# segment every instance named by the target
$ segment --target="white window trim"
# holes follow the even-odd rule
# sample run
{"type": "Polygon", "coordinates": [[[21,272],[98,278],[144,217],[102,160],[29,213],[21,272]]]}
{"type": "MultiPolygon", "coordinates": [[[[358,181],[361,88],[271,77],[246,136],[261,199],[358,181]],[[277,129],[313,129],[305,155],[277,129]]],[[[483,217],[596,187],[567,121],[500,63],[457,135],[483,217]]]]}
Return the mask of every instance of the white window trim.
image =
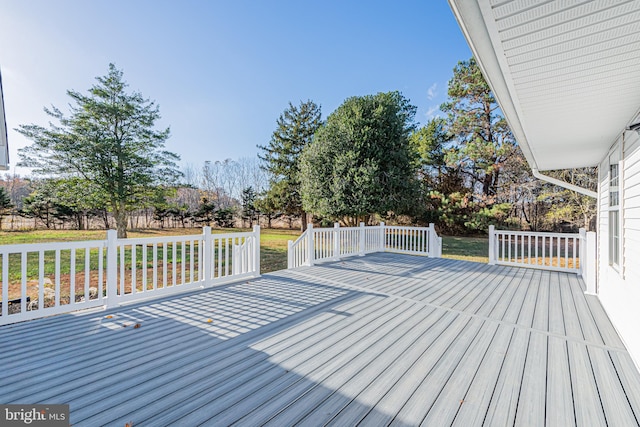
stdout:
{"type": "Polygon", "coordinates": [[[607,265],[613,270],[624,280],[625,261],[624,254],[624,164],[624,133],[623,137],[613,146],[608,155],[607,180],[607,209],[608,231],[607,229],[608,238],[607,247],[610,247],[607,254],[607,265]],[[611,228],[609,212],[611,212],[610,199],[610,190],[611,176],[610,165],[618,164],[618,204],[616,208],[618,212],[618,263],[614,265],[611,261],[611,244],[612,240],[611,233],[611,228]]]}
{"type": "Polygon", "coordinates": [[[620,250],[619,246],[620,238],[620,163],[610,160],[609,164],[607,177],[608,181],[608,201],[607,205],[608,211],[608,244],[609,248],[608,255],[608,263],[610,267],[617,271],[619,271],[621,263],[620,260],[620,250]],[[613,179],[612,172],[613,166],[616,166],[617,171],[615,179],[617,185],[613,187],[613,179]],[[615,223],[617,230],[614,230],[612,218],[612,213],[617,213],[616,224],[615,223]],[[611,195],[615,192],[616,193],[617,203],[612,206],[612,199],[611,195]],[[614,236],[617,236],[617,248],[613,248],[614,236]],[[613,256],[614,252],[616,255],[615,260],[613,256]]]}

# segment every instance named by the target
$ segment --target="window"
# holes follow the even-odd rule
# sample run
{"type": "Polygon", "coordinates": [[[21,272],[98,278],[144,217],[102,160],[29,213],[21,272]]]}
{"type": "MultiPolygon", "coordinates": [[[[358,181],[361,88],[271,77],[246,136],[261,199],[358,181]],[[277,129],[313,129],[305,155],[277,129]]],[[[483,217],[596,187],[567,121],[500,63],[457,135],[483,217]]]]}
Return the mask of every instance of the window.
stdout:
{"type": "Polygon", "coordinates": [[[619,200],[619,164],[610,164],[609,177],[609,265],[616,267],[619,266],[620,248],[620,233],[619,200]]]}

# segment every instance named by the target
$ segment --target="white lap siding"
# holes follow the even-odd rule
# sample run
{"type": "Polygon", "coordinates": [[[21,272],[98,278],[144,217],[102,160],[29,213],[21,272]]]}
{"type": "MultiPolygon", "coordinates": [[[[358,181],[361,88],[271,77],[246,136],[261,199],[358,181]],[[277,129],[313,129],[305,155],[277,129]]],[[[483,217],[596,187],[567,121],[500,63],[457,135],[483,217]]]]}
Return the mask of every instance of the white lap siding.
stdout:
{"type": "Polygon", "coordinates": [[[640,138],[637,133],[626,131],[624,137],[619,138],[609,155],[599,164],[598,237],[599,268],[598,293],[601,301],[608,314],[624,341],[636,363],[640,367],[640,162],[640,138]],[[620,232],[621,246],[619,266],[616,270],[609,265],[609,164],[618,158],[622,161],[620,171],[620,214],[621,227],[620,232]]]}

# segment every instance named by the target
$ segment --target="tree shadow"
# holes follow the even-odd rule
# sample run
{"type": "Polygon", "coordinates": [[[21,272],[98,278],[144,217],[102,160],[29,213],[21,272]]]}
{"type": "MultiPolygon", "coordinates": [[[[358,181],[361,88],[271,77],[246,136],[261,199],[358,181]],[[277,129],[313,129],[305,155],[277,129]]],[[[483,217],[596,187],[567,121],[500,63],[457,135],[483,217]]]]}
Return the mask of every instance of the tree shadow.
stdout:
{"type": "Polygon", "coordinates": [[[246,282],[236,283],[91,314],[67,314],[0,328],[0,342],[6,343],[5,381],[0,389],[0,402],[69,404],[73,425],[196,425],[228,425],[235,422],[245,425],[257,425],[269,420],[287,426],[303,420],[324,423],[346,410],[356,420],[370,415],[380,419],[393,419],[393,414],[379,413],[373,405],[361,403],[355,393],[345,393],[341,387],[349,381],[344,368],[359,357],[359,352],[350,351],[350,338],[341,326],[348,327],[353,308],[370,298],[384,298],[380,295],[290,278],[281,273],[246,282]],[[344,363],[333,363],[340,356],[344,363]]]}

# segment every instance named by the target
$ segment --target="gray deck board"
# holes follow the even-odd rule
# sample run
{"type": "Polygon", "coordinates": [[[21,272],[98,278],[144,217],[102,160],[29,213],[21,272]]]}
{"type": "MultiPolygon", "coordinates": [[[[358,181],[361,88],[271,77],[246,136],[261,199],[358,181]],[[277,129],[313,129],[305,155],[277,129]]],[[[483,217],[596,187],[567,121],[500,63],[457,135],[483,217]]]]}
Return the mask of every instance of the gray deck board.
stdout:
{"type": "Polygon", "coordinates": [[[634,363],[628,354],[623,352],[617,352],[611,351],[609,354],[615,369],[635,417],[636,420],[640,421],[640,387],[637,385],[640,384],[640,373],[635,367],[634,363]]]}
{"type": "Polygon", "coordinates": [[[514,426],[531,427],[544,426],[546,421],[546,393],[547,371],[547,349],[548,337],[543,334],[531,333],[529,339],[526,360],[523,373],[514,426]]]}
{"type": "Polygon", "coordinates": [[[510,303],[506,310],[502,319],[503,321],[511,323],[517,323],[529,290],[532,286],[531,285],[533,274],[535,270],[531,269],[522,269],[524,273],[517,284],[516,292],[514,293],[510,303]]]}
{"type": "MultiPolygon", "coordinates": [[[[305,340],[297,347],[291,346],[284,349],[278,354],[280,363],[287,361],[289,368],[305,361],[312,360],[318,354],[325,351],[337,342],[347,339],[357,339],[368,335],[378,327],[385,326],[385,321],[393,318],[394,314],[393,310],[399,305],[393,303],[383,307],[379,307],[375,315],[371,313],[363,322],[355,322],[348,328],[343,328],[326,339],[321,335],[314,335],[305,340]]],[[[214,389],[216,396],[216,404],[209,407],[207,411],[224,410],[241,397],[239,393],[249,393],[267,385],[273,386],[272,381],[287,373],[289,369],[283,368],[279,363],[261,363],[258,371],[243,372],[246,366],[237,366],[234,371],[223,365],[214,366],[224,360],[204,359],[208,364],[213,364],[214,373],[220,372],[229,383],[226,390],[214,389]],[[254,376],[260,372],[267,372],[267,380],[262,382],[254,380],[254,376]],[[239,388],[243,384],[250,385],[239,388]]],[[[157,391],[158,385],[162,385],[161,392],[175,394],[174,390],[184,390],[182,396],[175,396],[179,399],[190,401],[195,397],[194,393],[202,391],[206,393],[211,385],[217,384],[221,378],[213,377],[209,384],[203,383],[194,388],[191,384],[195,379],[185,378],[180,375],[176,375],[172,378],[166,375],[159,379],[161,383],[152,383],[147,386],[157,391]]],[[[254,367],[259,362],[267,362],[269,353],[256,353],[262,357],[252,359],[251,363],[254,367]]],[[[125,396],[118,392],[117,398],[125,402],[136,396],[125,396]]],[[[145,408],[141,416],[152,415],[155,408],[145,408]]],[[[226,358],[239,356],[239,361],[243,360],[242,354],[226,354],[226,358]]],[[[197,377],[201,377],[200,368],[191,372],[197,377]]],[[[210,401],[212,396],[198,400],[204,404],[210,401]]],[[[250,349],[244,349],[251,353],[255,353],[250,349]]],[[[324,355],[329,356],[332,352],[328,352],[324,355]]]]}
{"type": "Polygon", "coordinates": [[[559,278],[558,280],[559,273],[555,272],[551,272],[551,279],[549,285],[549,309],[548,314],[549,324],[548,331],[560,335],[565,335],[565,320],[563,314],[563,310],[559,278]]]}
{"type": "Polygon", "coordinates": [[[515,330],[504,325],[500,325],[496,334],[483,359],[481,364],[472,381],[466,393],[461,400],[458,411],[455,417],[454,424],[458,426],[481,425],[483,422],[489,405],[493,397],[490,391],[497,382],[504,365],[506,358],[505,356],[511,346],[513,337],[515,330]],[[496,362],[495,355],[503,356],[501,361],[496,362]]]}
{"type": "Polygon", "coordinates": [[[536,301],[536,305],[534,313],[533,326],[534,329],[547,331],[549,327],[549,292],[551,276],[552,273],[548,271],[543,271],[536,301]]]}
{"type": "Polygon", "coordinates": [[[539,289],[542,274],[540,270],[534,270],[527,288],[527,293],[525,297],[516,323],[528,327],[533,327],[533,321],[539,289]]]}
{"type": "MultiPolygon", "coordinates": [[[[338,412],[328,424],[337,426],[356,425],[370,413],[370,408],[377,407],[384,412],[384,407],[390,403],[382,404],[384,398],[407,399],[407,393],[415,389],[404,382],[410,378],[420,378],[427,368],[422,365],[429,351],[434,351],[443,333],[451,327],[452,331],[456,327],[450,323],[461,316],[449,312],[445,314],[443,320],[431,325],[401,356],[397,361],[386,368],[383,374],[377,377],[361,392],[338,412]]],[[[397,408],[397,403],[389,406],[397,408]]],[[[382,424],[379,419],[378,425],[382,424]]]]}
{"type": "Polygon", "coordinates": [[[133,424],[137,426],[191,425],[414,425],[499,426],[572,425],[585,426],[640,425],[640,375],[597,299],[583,294],[581,280],[571,274],[393,254],[374,254],[273,273],[255,279],[103,311],[58,316],[0,327],[4,374],[0,389],[0,403],[69,403],[73,425],[81,426],[133,424]]]}
{"type": "Polygon", "coordinates": [[[605,344],[616,347],[623,348],[624,346],[620,338],[615,330],[599,300],[594,295],[586,295],[585,298],[591,312],[596,322],[599,331],[605,344]]]}
{"type": "MultiPolygon", "coordinates": [[[[423,420],[440,394],[450,378],[466,354],[473,351],[479,346],[483,344],[482,339],[488,333],[480,334],[484,321],[476,319],[471,319],[462,332],[456,336],[451,345],[438,361],[431,371],[426,375],[414,393],[410,396],[397,413],[390,425],[419,425],[423,420]]],[[[448,420],[441,420],[442,424],[446,424],[448,420]]]]}
{"type": "MultiPolygon", "coordinates": [[[[491,395],[491,400],[485,411],[485,416],[483,421],[484,425],[493,426],[509,426],[514,425],[526,359],[530,333],[521,329],[515,329],[508,349],[505,355],[502,367],[494,387],[486,390],[487,395],[491,395]]],[[[463,427],[463,424],[455,423],[463,427]]]]}
{"type": "Polygon", "coordinates": [[[452,323],[447,325],[446,334],[441,334],[423,354],[416,364],[407,370],[406,374],[383,396],[376,406],[379,410],[372,410],[372,408],[366,408],[367,412],[366,416],[360,422],[364,425],[388,425],[396,416],[397,409],[403,406],[407,401],[416,391],[422,383],[425,376],[432,372],[445,353],[449,355],[453,337],[457,338],[465,327],[469,324],[470,320],[467,316],[456,315],[455,319],[452,323]]]}
{"type": "MultiPolygon", "coordinates": [[[[415,323],[402,335],[392,340],[380,355],[384,356],[373,359],[365,366],[358,370],[337,372],[333,378],[335,382],[329,382],[330,391],[325,389],[321,394],[324,398],[321,402],[313,407],[301,412],[307,414],[299,421],[301,425],[315,425],[322,424],[330,415],[338,413],[357,398],[357,404],[366,404],[361,395],[375,380],[387,385],[396,381],[400,374],[399,370],[412,362],[412,349],[416,353],[420,352],[417,341],[424,334],[424,330],[415,323]],[[388,360],[393,360],[401,366],[395,369],[390,369],[388,360]],[[354,400],[350,401],[343,396],[355,396],[354,400]]],[[[289,409],[288,412],[295,413],[299,411],[289,409]]],[[[394,338],[396,334],[391,334],[394,338]]]]}
{"type": "Polygon", "coordinates": [[[571,373],[572,389],[575,397],[581,404],[575,406],[576,425],[587,425],[590,423],[597,425],[606,425],[606,420],[599,395],[599,391],[594,377],[590,358],[586,347],[575,342],[567,342],[570,365],[572,368],[571,373]]]}
{"type": "Polygon", "coordinates": [[[482,397],[488,397],[485,392],[488,384],[494,384],[500,371],[500,363],[496,363],[495,353],[503,354],[507,347],[512,330],[496,324],[483,329],[484,335],[479,337],[482,341],[475,351],[466,353],[467,358],[461,362],[463,369],[457,369],[454,375],[449,380],[436,401],[423,421],[422,425],[433,425],[440,419],[451,420],[451,424],[460,417],[461,425],[478,425],[477,415],[485,410],[488,401],[482,397]]]}
{"type": "Polygon", "coordinates": [[[567,351],[567,341],[554,337],[548,337],[547,384],[547,390],[546,415],[547,425],[568,427],[575,424],[574,402],[572,392],[569,362],[567,351]]]}
{"type": "Polygon", "coordinates": [[[609,425],[622,426],[629,425],[633,425],[638,422],[630,406],[627,401],[627,396],[616,373],[610,357],[607,351],[596,348],[590,348],[589,353],[593,362],[593,370],[601,397],[606,396],[602,403],[609,425]]]}
{"type": "Polygon", "coordinates": [[[571,275],[569,278],[572,284],[572,288],[573,299],[576,311],[582,331],[584,337],[586,341],[602,344],[604,344],[603,338],[599,331],[590,308],[584,296],[581,286],[578,282],[578,277],[571,275]]]}

